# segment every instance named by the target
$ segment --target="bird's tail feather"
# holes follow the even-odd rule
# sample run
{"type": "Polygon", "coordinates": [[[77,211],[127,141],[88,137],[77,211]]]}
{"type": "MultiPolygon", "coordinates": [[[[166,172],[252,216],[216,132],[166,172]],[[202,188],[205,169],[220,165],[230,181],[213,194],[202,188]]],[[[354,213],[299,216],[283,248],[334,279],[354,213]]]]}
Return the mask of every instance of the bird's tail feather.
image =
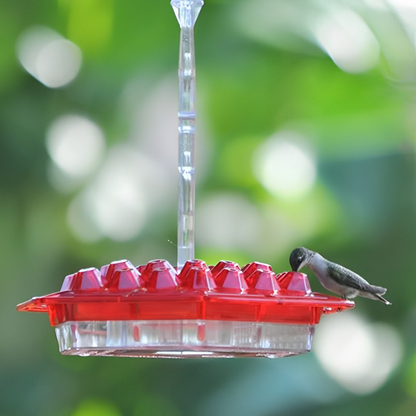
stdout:
{"type": "Polygon", "coordinates": [[[369,285],[369,287],[365,290],[360,291],[360,295],[367,298],[380,301],[388,305],[391,305],[391,303],[381,296],[386,293],[387,289],[382,287],[377,286],[369,285]]]}
{"type": "Polygon", "coordinates": [[[379,300],[386,304],[387,305],[392,305],[392,303],[388,301],[380,295],[376,295],[378,294],[374,295],[376,296],[377,300],[379,300]]]}
{"type": "Polygon", "coordinates": [[[367,290],[372,293],[376,295],[384,295],[386,293],[387,289],[383,287],[371,285],[370,284],[367,290]]]}

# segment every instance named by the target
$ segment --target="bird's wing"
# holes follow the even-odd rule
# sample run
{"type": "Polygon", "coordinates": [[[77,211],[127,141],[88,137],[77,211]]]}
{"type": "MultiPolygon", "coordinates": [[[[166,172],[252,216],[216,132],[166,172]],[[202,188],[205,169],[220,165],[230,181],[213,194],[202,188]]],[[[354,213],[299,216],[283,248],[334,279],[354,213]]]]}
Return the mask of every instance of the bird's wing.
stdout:
{"type": "Polygon", "coordinates": [[[342,266],[332,262],[329,262],[328,267],[331,276],[338,284],[348,286],[358,290],[364,290],[370,285],[367,281],[357,274],[350,270],[342,266]]]}

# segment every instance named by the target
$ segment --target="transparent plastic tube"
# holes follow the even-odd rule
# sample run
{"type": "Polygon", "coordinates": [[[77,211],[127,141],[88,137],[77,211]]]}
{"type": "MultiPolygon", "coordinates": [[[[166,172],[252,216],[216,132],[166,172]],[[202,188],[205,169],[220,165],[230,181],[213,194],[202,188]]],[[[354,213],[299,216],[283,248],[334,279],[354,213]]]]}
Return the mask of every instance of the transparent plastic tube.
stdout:
{"type": "Polygon", "coordinates": [[[179,181],[178,210],[178,251],[177,266],[180,271],[187,260],[195,259],[195,174],[195,63],[194,40],[194,25],[204,2],[200,0],[172,0],[171,4],[174,10],[181,29],[180,40],[179,71],[179,110],[178,114],[179,152],[178,159],[179,181]]]}

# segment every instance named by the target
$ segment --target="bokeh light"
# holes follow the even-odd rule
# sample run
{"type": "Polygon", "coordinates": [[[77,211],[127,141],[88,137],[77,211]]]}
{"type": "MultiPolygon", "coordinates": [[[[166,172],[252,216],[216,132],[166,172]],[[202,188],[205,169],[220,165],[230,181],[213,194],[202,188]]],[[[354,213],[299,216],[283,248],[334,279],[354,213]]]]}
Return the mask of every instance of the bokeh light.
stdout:
{"type": "Polygon", "coordinates": [[[415,12],[416,10],[416,5],[414,1],[410,0],[388,0],[388,4],[389,2],[391,5],[399,10],[406,12],[411,12],[411,11],[415,12]]]}
{"type": "Polygon", "coordinates": [[[376,39],[369,27],[359,15],[351,10],[333,7],[326,15],[319,18],[313,30],[314,35],[319,45],[324,49],[339,68],[347,72],[356,73],[364,72],[373,68],[378,64],[380,48],[376,39]]]}
{"type": "Polygon", "coordinates": [[[20,36],[17,43],[17,54],[20,62],[26,71],[46,86],[52,88],[57,88],[65,86],[75,79],[81,67],[82,57],[81,49],[71,41],[65,39],[56,32],[47,27],[39,26],[27,28],[20,36]]]}
{"type": "Polygon", "coordinates": [[[316,178],[316,164],[315,159],[311,151],[306,144],[306,140],[297,133],[289,131],[282,131],[277,133],[261,145],[254,154],[253,159],[253,170],[260,183],[273,195],[284,200],[289,200],[298,199],[306,195],[313,188],[316,178]]]}
{"type": "Polygon", "coordinates": [[[101,234],[116,241],[129,240],[137,235],[144,225],[150,208],[157,209],[154,205],[156,201],[155,194],[163,193],[163,180],[155,164],[148,158],[128,146],[117,146],[109,150],[108,155],[102,168],[92,183],[79,195],[75,198],[69,211],[68,220],[72,230],[78,237],[84,240],[88,240],[89,236],[85,232],[85,223],[91,223],[89,228],[100,231],[98,235],[92,232],[93,240],[101,234]],[[157,187],[157,192],[153,192],[152,186],[157,187]]]}
{"type": "Polygon", "coordinates": [[[403,352],[402,341],[394,328],[386,324],[380,323],[368,323],[360,314],[351,312],[347,314],[340,314],[326,319],[322,321],[316,334],[314,351],[323,367],[328,373],[332,377],[347,389],[356,394],[369,394],[380,388],[386,381],[390,374],[399,365],[403,352]]]}
{"type": "Polygon", "coordinates": [[[205,245],[221,249],[235,249],[250,250],[253,246],[253,242],[259,241],[259,233],[261,229],[260,215],[255,206],[246,198],[242,195],[234,193],[218,193],[206,198],[199,203],[197,209],[197,218],[196,218],[198,230],[197,237],[197,244],[205,245]]]}
{"type": "Polygon", "coordinates": [[[65,115],[55,120],[48,129],[46,140],[47,149],[53,161],[61,170],[65,175],[75,178],[82,178],[87,176],[96,170],[103,158],[105,150],[105,140],[103,132],[97,124],[87,118],[77,115],[65,115]]]}

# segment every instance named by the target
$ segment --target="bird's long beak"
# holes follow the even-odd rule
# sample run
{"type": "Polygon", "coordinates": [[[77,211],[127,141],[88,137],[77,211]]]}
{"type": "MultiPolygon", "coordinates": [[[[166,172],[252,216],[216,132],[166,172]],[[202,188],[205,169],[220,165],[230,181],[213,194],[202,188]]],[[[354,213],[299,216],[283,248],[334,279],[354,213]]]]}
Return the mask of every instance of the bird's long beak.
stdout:
{"type": "Polygon", "coordinates": [[[294,272],[299,272],[302,268],[306,266],[307,263],[307,259],[304,259],[301,264],[297,265],[299,266],[293,265],[291,265],[293,273],[294,272]]]}
{"type": "Polygon", "coordinates": [[[299,266],[301,265],[297,266],[297,265],[295,261],[292,261],[291,263],[290,261],[290,265],[293,272],[298,272],[300,268],[299,266]]]}

